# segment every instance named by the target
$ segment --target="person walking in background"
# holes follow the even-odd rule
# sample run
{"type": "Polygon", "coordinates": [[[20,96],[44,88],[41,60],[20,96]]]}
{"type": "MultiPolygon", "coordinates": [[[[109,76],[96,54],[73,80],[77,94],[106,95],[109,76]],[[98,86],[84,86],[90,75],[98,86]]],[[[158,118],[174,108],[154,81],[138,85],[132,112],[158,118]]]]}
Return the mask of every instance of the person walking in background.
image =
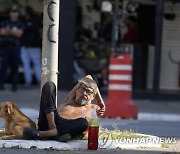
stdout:
{"type": "Polygon", "coordinates": [[[3,90],[4,88],[4,84],[6,77],[7,70],[9,65],[11,66],[12,80],[12,90],[15,91],[17,90],[18,78],[18,69],[20,57],[20,37],[22,36],[24,27],[22,22],[18,19],[19,15],[19,12],[17,6],[13,6],[10,11],[10,17],[8,20],[2,21],[2,23],[0,25],[0,34],[2,38],[0,43],[1,47],[2,58],[1,62],[0,75],[0,90],[3,90]]]}
{"type": "Polygon", "coordinates": [[[40,64],[41,56],[41,31],[40,33],[41,28],[41,24],[34,12],[33,8],[29,6],[28,5],[25,9],[25,14],[24,19],[23,21],[25,26],[24,33],[22,37],[21,46],[21,59],[23,64],[25,81],[26,84],[29,85],[32,83],[32,77],[31,66],[31,62],[32,62],[35,72],[36,81],[39,85],[40,81],[40,69],[41,62],[40,64]]]}
{"type": "Polygon", "coordinates": [[[125,21],[125,23],[127,27],[127,32],[124,34],[123,39],[123,43],[129,43],[133,44],[138,43],[139,39],[139,36],[137,24],[137,20],[135,16],[129,16],[125,21]]]}

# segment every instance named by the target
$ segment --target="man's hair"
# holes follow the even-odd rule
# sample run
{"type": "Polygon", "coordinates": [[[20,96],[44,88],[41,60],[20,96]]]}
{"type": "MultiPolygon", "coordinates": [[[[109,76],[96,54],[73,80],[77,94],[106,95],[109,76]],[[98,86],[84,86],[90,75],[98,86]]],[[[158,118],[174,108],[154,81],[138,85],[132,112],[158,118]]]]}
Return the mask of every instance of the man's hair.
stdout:
{"type": "Polygon", "coordinates": [[[85,77],[80,80],[79,81],[79,87],[83,84],[84,84],[88,87],[93,89],[93,90],[96,95],[98,87],[95,81],[89,78],[85,77]]]}

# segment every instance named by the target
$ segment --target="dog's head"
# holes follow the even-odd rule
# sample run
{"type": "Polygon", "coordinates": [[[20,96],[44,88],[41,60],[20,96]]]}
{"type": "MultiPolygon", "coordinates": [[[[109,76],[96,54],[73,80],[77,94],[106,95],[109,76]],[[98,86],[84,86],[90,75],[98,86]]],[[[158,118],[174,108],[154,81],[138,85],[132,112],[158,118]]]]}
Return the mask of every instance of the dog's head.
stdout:
{"type": "Polygon", "coordinates": [[[6,117],[12,113],[13,113],[14,109],[14,104],[11,102],[2,102],[4,103],[0,103],[0,117],[6,117]]]}

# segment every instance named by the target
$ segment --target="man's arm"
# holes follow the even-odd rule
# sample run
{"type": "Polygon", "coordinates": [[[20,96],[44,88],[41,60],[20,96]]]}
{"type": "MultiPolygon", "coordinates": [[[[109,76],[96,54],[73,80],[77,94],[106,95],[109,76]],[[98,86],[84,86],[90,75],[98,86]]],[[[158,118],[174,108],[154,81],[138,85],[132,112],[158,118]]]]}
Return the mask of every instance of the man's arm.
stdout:
{"type": "Polygon", "coordinates": [[[52,129],[44,131],[39,131],[39,135],[41,139],[42,137],[42,139],[48,137],[54,137],[58,135],[57,129],[55,128],[53,129],[52,129]]]}
{"type": "Polygon", "coordinates": [[[79,88],[79,83],[77,83],[74,87],[68,94],[63,101],[64,103],[68,101],[69,100],[71,100],[75,98],[76,93],[78,86],[79,88]]]}
{"type": "MultiPolygon", "coordinates": [[[[105,107],[106,109],[105,104],[99,90],[99,88],[97,88],[97,93],[95,97],[100,108],[99,112],[100,116],[101,114],[102,116],[105,111],[105,107]]],[[[91,75],[87,75],[84,77],[86,77],[93,80],[93,79],[91,75]]]]}
{"type": "Polygon", "coordinates": [[[105,104],[100,93],[99,88],[97,92],[95,99],[96,97],[97,102],[100,107],[99,112],[98,110],[98,114],[102,116],[104,114],[105,110],[106,109],[105,104]]]}
{"type": "Polygon", "coordinates": [[[3,35],[1,36],[8,35],[8,31],[7,28],[2,27],[0,30],[0,34],[3,35]]]}
{"type": "Polygon", "coordinates": [[[23,33],[23,30],[21,29],[15,28],[9,31],[10,36],[11,35],[17,37],[21,37],[23,33]]]}
{"type": "Polygon", "coordinates": [[[53,129],[57,127],[56,126],[54,118],[54,112],[51,112],[46,115],[48,123],[49,129],[53,129]]]}
{"type": "Polygon", "coordinates": [[[1,35],[5,35],[3,36],[7,35],[11,35],[17,37],[21,37],[23,33],[23,30],[21,29],[16,28],[12,29],[5,28],[1,28],[1,35]]]}

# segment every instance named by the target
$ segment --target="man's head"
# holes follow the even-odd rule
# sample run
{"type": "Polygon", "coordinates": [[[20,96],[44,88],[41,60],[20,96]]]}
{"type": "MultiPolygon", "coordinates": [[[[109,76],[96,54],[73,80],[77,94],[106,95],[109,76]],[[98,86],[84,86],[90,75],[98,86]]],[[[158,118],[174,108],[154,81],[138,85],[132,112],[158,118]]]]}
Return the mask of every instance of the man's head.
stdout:
{"type": "Polygon", "coordinates": [[[90,104],[93,99],[94,99],[97,92],[98,87],[97,86],[96,82],[93,80],[86,77],[82,78],[84,79],[79,80],[78,87],[77,92],[76,90],[76,95],[75,100],[77,104],[82,105],[90,104]]]}
{"type": "Polygon", "coordinates": [[[17,7],[18,6],[12,6],[12,8],[10,10],[10,18],[12,21],[16,21],[18,19],[19,15],[19,11],[17,7]]]}
{"type": "Polygon", "coordinates": [[[29,18],[34,16],[34,11],[32,7],[30,6],[26,6],[25,10],[25,14],[26,18],[29,18]]]}

